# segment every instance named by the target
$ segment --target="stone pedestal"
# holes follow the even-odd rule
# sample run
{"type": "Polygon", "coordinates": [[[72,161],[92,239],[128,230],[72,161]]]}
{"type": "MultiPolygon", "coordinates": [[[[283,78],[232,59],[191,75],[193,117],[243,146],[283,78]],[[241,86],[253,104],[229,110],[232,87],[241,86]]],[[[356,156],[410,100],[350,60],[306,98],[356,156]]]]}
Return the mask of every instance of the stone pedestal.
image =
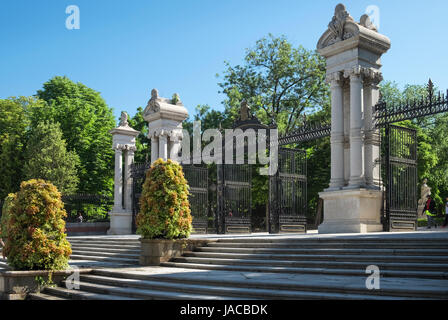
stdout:
{"type": "Polygon", "coordinates": [[[119,126],[110,132],[113,136],[113,148],[115,151],[115,164],[114,187],[114,206],[112,212],[109,213],[110,219],[110,228],[107,233],[111,235],[121,235],[132,234],[132,189],[131,166],[134,161],[134,152],[136,151],[135,140],[139,132],[129,127],[127,120],[127,114],[123,112],[121,116],[121,120],[119,126]],[[124,167],[123,164],[123,156],[124,158],[124,167]]]}
{"type": "Polygon", "coordinates": [[[319,226],[318,231],[321,234],[336,233],[356,233],[379,232],[384,230],[380,220],[380,215],[382,204],[382,192],[377,190],[361,189],[349,190],[329,191],[318,194],[324,201],[324,222],[319,226]]]}
{"type": "Polygon", "coordinates": [[[324,222],[319,228],[319,233],[360,233],[382,231],[381,217],[382,203],[382,186],[379,169],[379,133],[373,122],[374,112],[373,108],[379,99],[378,83],[382,80],[381,71],[381,57],[390,47],[390,40],[385,36],[380,34],[367,15],[363,15],[358,23],[347,11],[343,4],[336,5],[334,16],[330,22],[327,29],[320,39],[317,46],[318,51],[326,60],[327,81],[331,84],[332,129],[331,134],[331,178],[329,188],[319,196],[324,200],[324,222]]]}
{"type": "Polygon", "coordinates": [[[132,211],[128,211],[122,210],[122,212],[117,212],[113,211],[109,213],[110,219],[110,228],[107,233],[109,235],[128,235],[132,234],[132,211]]]}

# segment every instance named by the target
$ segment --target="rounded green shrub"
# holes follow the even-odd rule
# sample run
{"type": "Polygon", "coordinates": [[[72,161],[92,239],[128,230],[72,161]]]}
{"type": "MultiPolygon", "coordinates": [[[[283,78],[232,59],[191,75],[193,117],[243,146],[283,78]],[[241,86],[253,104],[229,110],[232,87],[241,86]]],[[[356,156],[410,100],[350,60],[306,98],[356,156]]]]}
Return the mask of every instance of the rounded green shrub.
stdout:
{"type": "Polygon", "coordinates": [[[67,268],[71,249],[70,244],[66,239],[64,218],[66,214],[60,193],[54,185],[41,179],[34,179],[21,183],[19,191],[15,194],[10,194],[5,204],[6,217],[3,221],[2,232],[5,236],[5,245],[3,253],[7,258],[8,263],[14,270],[61,270],[67,268]]]}
{"type": "Polygon", "coordinates": [[[176,162],[171,160],[165,161],[158,158],[147,172],[140,201],[140,211],[136,217],[137,231],[144,239],[179,239],[189,237],[192,229],[192,218],[188,199],[189,191],[189,187],[183,173],[182,167],[176,162]]]}

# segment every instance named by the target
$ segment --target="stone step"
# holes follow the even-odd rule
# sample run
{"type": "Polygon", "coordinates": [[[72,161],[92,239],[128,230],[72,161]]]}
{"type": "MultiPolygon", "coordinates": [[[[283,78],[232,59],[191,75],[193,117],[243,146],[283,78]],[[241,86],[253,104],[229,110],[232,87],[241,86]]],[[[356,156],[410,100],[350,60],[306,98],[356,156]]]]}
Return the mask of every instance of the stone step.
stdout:
{"type": "Polygon", "coordinates": [[[325,242],[307,243],[280,242],[276,243],[257,243],[235,242],[228,243],[220,242],[212,242],[207,244],[208,247],[242,248],[271,248],[296,249],[327,248],[325,249],[336,248],[341,248],[364,249],[368,248],[385,249],[414,249],[418,250],[423,249],[448,249],[448,244],[440,243],[430,243],[426,244],[420,243],[384,243],[380,242],[364,243],[349,243],[345,242],[337,243],[329,243],[325,242]]]}
{"type": "Polygon", "coordinates": [[[260,289],[280,292],[295,292],[301,294],[305,292],[315,292],[319,296],[330,294],[359,295],[359,298],[369,296],[379,296],[387,298],[403,297],[412,298],[425,298],[448,299],[448,280],[403,279],[398,277],[381,280],[381,290],[368,290],[365,286],[365,274],[361,276],[328,276],[320,274],[312,275],[301,274],[296,275],[283,272],[281,275],[263,272],[255,273],[251,270],[244,272],[215,271],[213,278],[209,273],[201,272],[199,268],[190,272],[184,269],[180,272],[175,272],[176,268],[169,270],[166,274],[143,274],[138,272],[115,270],[93,270],[91,274],[111,278],[131,280],[136,283],[143,281],[156,282],[168,282],[181,288],[185,285],[214,286],[225,288],[229,287],[241,290],[249,290],[260,289]]]}
{"type": "Polygon", "coordinates": [[[357,269],[365,270],[368,265],[376,265],[382,270],[404,270],[427,271],[444,271],[448,270],[448,264],[424,263],[404,263],[371,261],[359,262],[354,261],[350,262],[338,261],[296,261],[274,260],[267,260],[231,259],[209,258],[189,257],[184,256],[175,258],[170,261],[177,262],[204,264],[233,265],[262,265],[276,267],[310,267],[317,268],[321,267],[332,268],[357,269]]]}
{"type": "Polygon", "coordinates": [[[364,237],[353,236],[323,237],[305,237],[301,238],[281,237],[281,236],[270,238],[243,237],[221,238],[215,241],[221,243],[282,243],[286,242],[291,243],[342,243],[340,242],[349,243],[379,243],[377,242],[386,243],[427,243],[431,244],[447,238],[443,235],[439,235],[440,239],[435,238],[433,234],[430,238],[427,233],[417,234],[413,233],[409,235],[390,234],[386,235],[367,235],[364,237]]]}
{"type": "Polygon", "coordinates": [[[128,287],[166,291],[180,292],[207,295],[225,295],[233,298],[238,297],[246,299],[286,299],[290,300],[297,299],[371,299],[394,300],[400,298],[391,296],[378,296],[354,294],[317,292],[284,290],[280,290],[277,288],[264,289],[260,288],[245,288],[241,286],[216,285],[208,284],[205,280],[204,284],[187,284],[183,282],[178,283],[174,282],[153,281],[150,280],[118,278],[92,275],[82,275],[81,281],[92,283],[108,285],[117,287],[128,287]]]}
{"type": "Polygon", "coordinates": [[[27,295],[27,299],[30,300],[69,300],[66,298],[55,295],[51,295],[43,293],[30,293],[27,295]]]}
{"type": "Polygon", "coordinates": [[[136,259],[131,259],[116,257],[104,257],[90,256],[73,254],[70,257],[70,259],[75,260],[89,260],[105,262],[112,262],[121,264],[134,265],[138,265],[140,260],[136,259]]]}
{"type": "Polygon", "coordinates": [[[81,243],[98,244],[103,244],[122,245],[139,245],[141,244],[140,240],[136,240],[106,239],[97,238],[87,239],[83,239],[67,238],[67,240],[71,243],[76,243],[83,244],[81,243]]]}
{"type": "Polygon", "coordinates": [[[403,263],[407,262],[414,263],[443,263],[448,265],[448,256],[412,256],[368,255],[348,255],[312,254],[305,255],[297,254],[253,254],[231,253],[209,252],[198,252],[185,252],[183,256],[190,257],[210,258],[229,259],[252,259],[271,260],[306,261],[314,260],[327,261],[349,261],[360,262],[364,261],[387,262],[396,262],[403,263]]]}
{"type": "Polygon", "coordinates": [[[99,250],[95,251],[88,251],[77,249],[72,249],[72,254],[77,255],[85,256],[102,257],[109,257],[116,258],[114,257],[120,258],[133,259],[138,260],[140,256],[140,254],[136,254],[122,253],[123,252],[117,253],[103,252],[99,250]]]}
{"type": "Polygon", "coordinates": [[[305,248],[293,249],[271,248],[239,248],[217,247],[199,247],[195,248],[194,252],[208,252],[231,253],[239,253],[252,254],[250,253],[261,254],[329,254],[348,255],[352,254],[363,255],[400,255],[429,255],[427,256],[438,255],[442,256],[444,255],[448,256],[448,250],[444,249],[427,249],[423,250],[407,249],[362,249],[340,248],[310,248],[312,249],[305,248]]]}
{"type": "Polygon", "coordinates": [[[136,249],[108,248],[88,247],[85,246],[71,245],[72,251],[77,251],[79,250],[93,252],[98,252],[98,251],[106,253],[118,253],[133,254],[137,254],[139,255],[141,251],[140,248],[136,249]]]}
{"type": "Polygon", "coordinates": [[[79,268],[127,268],[131,266],[129,263],[124,263],[103,261],[85,260],[70,260],[69,263],[70,266],[75,266],[79,268]]]}
{"type": "Polygon", "coordinates": [[[142,246],[138,245],[130,245],[110,244],[105,244],[85,243],[70,243],[72,247],[91,248],[95,248],[114,249],[121,249],[136,250],[140,250],[142,246]]]}
{"type": "Polygon", "coordinates": [[[61,287],[48,287],[43,290],[44,294],[57,297],[73,300],[140,300],[134,298],[119,296],[111,294],[101,294],[93,292],[89,292],[75,289],[73,290],[61,287]]]}
{"type": "MultiPolygon", "coordinates": [[[[182,292],[160,291],[147,289],[143,289],[131,287],[119,287],[95,283],[80,281],[80,290],[87,292],[109,295],[122,296],[124,299],[129,298],[133,298],[151,300],[157,299],[166,300],[180,299],[185,300],[228,300],[233,298],[222,295],[211,295],[195,294],[182,292]]],[[[63,280],[62,285],[66,284],[63,280]]]]}
{"type": "MultiPolygon", "coordinates": [[[[230,265],[207,264],[176,262],[169,261],[171,262],[162,263],[161,266],[169,267],[195,269],[208,270],[240,271],[253,272],[278,273],[309,274],[334,275],[357,276],[362,276],[366,277],[365,269],[354,269],[315,267],[280,267],[264,266],[230,265]]],[[[425,279],[448,279],[448,271],[419,271],[405,270],[407,271],[399,270],[381,270],[381,276],[385,277],[420,278],[425,279]]]]}

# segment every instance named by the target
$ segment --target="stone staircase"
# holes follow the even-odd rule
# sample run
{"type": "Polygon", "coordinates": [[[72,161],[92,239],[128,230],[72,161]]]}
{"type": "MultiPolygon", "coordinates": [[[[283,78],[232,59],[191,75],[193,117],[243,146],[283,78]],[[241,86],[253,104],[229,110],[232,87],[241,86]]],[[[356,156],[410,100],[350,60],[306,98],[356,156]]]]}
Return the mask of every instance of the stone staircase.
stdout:
{"type": "Polygon", "coordinates": [[[109,263],[122,268],[96,268],[88,274],[80,275],[80,290],[69,290],[63,282],[59,287],[47,288],[40,294],[31,294],[30,299],[182,299],[186,300],[225,299],[388,299],[448,299],[448,237],[436,240],[430,237],[363,237],[304,238],[270,237],[263,238],[247,237],[224,238],[209,243],[157,267],[137,268],[139,241],[85,239],[78,241],[72,239],[74,262],[95,259],[100,263],[109,263]],[[381,271],[380,290],[367,290],[366,285],[366,267],[370,265],[377,265],[381,271]]]}
{"type": "Polygon", "coordinates": [[[75,265],[79,267],[126,267],[139,265],[140,247],[140,242],[138,239],[97,237],[69,237],[68,239],[72,248],[72,254],[70,257],[70,265],[75,265]]]}

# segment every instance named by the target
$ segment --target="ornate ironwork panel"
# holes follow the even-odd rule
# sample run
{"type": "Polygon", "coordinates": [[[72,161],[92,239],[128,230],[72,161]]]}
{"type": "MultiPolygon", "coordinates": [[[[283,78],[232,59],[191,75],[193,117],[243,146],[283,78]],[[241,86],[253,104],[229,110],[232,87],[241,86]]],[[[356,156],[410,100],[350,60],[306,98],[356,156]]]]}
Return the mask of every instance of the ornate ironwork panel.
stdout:
{"type": "Polygon", "coordinates": [[[146,172],[150,167],[150,162],[144,163],[135,163],[131,165],[131,176],[133,180],[132,183],[132,207],[133,215],[132,230],[135,234],[136,228],[136,216],[140,209],[140,203],[139,203],[142,191],[143,186],[146,176],[146,172]]]}
{"type": "MultiPolygon", "coordinates": [[[[208,229],[208,169],[204,167],[200,167],[191,165],[183,165],[183,169],[185,177],[189,184],[190,188],[189,202],[193,219],[193,233],[207,233],[208,229]]],[[[140,207],[139,202],[141,195],[143,186],[146,176],[146,172],[150,167],[150,163],[136,163],[131,166],[131,175],[133,179],[132,204],[133,204],[133,232],[135,232],[135,218],[139,211],[140,207]]]]}
{"type": "Polygon", "coordinates": [[[422,97],[414,100],[396,104],[392,104],[384,102],[379,102],[374,108],[374,123],[376,127],[383,127],[390,124],[406,120],[409,120],[436,114],[441,113],[448,112],[448,90],[446,95],[439,92],[436,96],[434,93],[434,85],[430,79],[426,89],[428,93],[426,97],[422,97]]]}
{"type": "Polygon", "coordinates": [[[189,199],[192,217],[193,217],[193,232],[205,234],[208,233],[208,214],[209,210],[208,197],[208,167],[200,167],[192,165],[183,165],[183,169],[185,177],[190,187],[189,192],[190,192],[189,199]]]}
{"type": "Polygon", "coordinates": [[[294,143],[298,143],[315,140],[323,137],[330,136],[331,132],[331,124],[315,125],[306,124],[306,125],[302,127],[279,138],[279,145],[282,146],[294,143]]]}
{"type": "Polygon", "coordinates": [[[243,164],[239,165],[229,164],[227,165],[218,165],[217,171],[218,181],[218,210],[217,229],[218,233],[251,233],[251,227],[251,169],[250,165],[243,164]]]}
{"type": "Polygon", "coordinates": [[[416,230],[417,226],[417,218],[418,214],[417,210],[418,202],[417,187],[418,183],[417,178],[417,137],[416,130],[392,125],[385,126],[385,134],[384,139],[386,154],[386,179],[385,183],[386,189],[386,199],[385,212],[383,218],[383,223],[387,231],[411,230],[416,230]]]}
{"type": "Polygon", "coordinates": [[[269,229],[270,233],[306,232],[307,193],[307,170],[306,151],[302,150],[281,148],[280,147],[278,157],[278,173],[270,178],[269,211],[270,215],[269,219],[270,223],[269,229]]]}

